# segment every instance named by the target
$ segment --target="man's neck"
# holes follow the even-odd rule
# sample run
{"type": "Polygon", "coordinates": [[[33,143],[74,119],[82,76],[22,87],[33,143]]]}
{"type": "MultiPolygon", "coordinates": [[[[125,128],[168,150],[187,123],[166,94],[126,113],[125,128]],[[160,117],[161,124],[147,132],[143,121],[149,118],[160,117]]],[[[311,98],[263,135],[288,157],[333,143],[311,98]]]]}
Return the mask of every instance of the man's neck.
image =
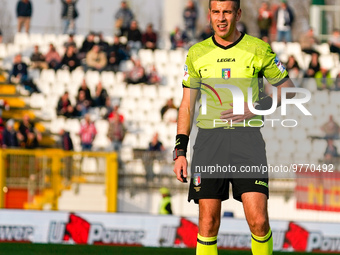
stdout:
{"type": "Polygon", "coordinates": [[[240,38],[241,34],[241,32],[239,32],[239,31],[235,29],[234,33],[232,33],[229,37],[224,39],[220,37],[215,34],[214,37],[217,43],[223,46],[227,46],[234,43],[235,42],[240,38]]]}

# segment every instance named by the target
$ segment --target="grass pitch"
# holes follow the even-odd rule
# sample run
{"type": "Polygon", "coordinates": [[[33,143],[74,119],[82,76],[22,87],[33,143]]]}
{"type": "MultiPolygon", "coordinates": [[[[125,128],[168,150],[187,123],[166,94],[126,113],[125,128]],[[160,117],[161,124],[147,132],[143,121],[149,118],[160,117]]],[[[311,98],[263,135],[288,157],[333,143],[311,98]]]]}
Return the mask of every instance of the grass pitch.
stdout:
{"type": "MultiPolygon", "coordinates": [[[[97,254],[104,255],[159,255],[159,254],[166,255],[195,255],[195,249],[165,248],[158,248],[136,247],[128,247],[106,246],[80,245],[71,245],[49,244],[41,244],[9,243],[0,243],[0,254],[3,255],[99,255],[97,254]]],[[[238,251],[220,250],[218,255],[251,255],[251,251],[238,251]]],[[[292,253],[274,252],[274,255],[305,255],[308,253],[292,253]]],[[[320,253],[309,253],[315,255],[325,255],[320,253]]]]}

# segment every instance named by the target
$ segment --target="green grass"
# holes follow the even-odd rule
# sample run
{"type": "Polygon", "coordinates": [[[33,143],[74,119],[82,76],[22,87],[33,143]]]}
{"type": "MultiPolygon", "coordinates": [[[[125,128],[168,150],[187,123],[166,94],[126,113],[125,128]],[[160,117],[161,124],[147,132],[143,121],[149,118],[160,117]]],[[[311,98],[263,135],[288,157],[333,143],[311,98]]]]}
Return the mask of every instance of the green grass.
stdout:
{"type": "MultiPolygon", "coordinates": [[[[0,254],[3,255],[114,255],[161,255],[194,255],[195,251],[192,249],[158,248],[132,247],[101,246],[83,245],[71,245],[49,244],[34,244],[0,243],[0,254]]],[[[233,251],[221,250],[218,255],[251,255],[251,251],[233,251]]],[[[274,255],[284,254],[287,255],[305,255],[308,253],[289,253],[275,252],[274,255]]],[[[311,253],[314,255],[321,255],[323,254],[311,253]]]]}

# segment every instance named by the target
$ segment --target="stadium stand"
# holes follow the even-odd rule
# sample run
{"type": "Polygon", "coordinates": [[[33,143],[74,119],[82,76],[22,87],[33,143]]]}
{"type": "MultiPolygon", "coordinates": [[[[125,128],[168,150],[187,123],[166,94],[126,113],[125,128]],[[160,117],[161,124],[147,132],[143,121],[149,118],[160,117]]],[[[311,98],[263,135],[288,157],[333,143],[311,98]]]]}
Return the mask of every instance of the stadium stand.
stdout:
{"type": "MultiPolygon", "coordinates": [[[[144,84],[126,85],[124,81],[124,75],[122,71],[116,73],[107,71],[100,72],[92,71],[84,72],[80,67],[72,72],[60,69],[56,72],[50,69],[43,70],[33,75],[34,81],[43,93],[34,93],[30,96],[25,96],[19,93],[23,90],[18,86],[3,83],[0,87],[0,98],[5,99],[10,104],[10,111],[3,111],[3,120],[13,118],[18,122],[26,112],[37,121],[39,129],[43,134],[42,147],[55,147],[55,138],[61,129],[69,131],[76,151],[81,150],[80,141],[78,135],[80,124],[79,119],[67,119],[56,115],[55,111],[59,97],[68,90],[73,106],[81,83],[84,78],[94,96],[96,85],[100,80],[113,102],[120,104],[120,113],[124,115],[127,133],[124,139],[121,154],[121,158],[125,166],[125,173],[140,175],[145,175],[145,167],[142,159],[137,157],[134,153],[136,149],[146,149],[153,133],[158,132],[161,141],[169,153],[172,149],[176,130],[176,123],[165,123],[161,121],[160,110],[168,98],[174,98],[175,105],[179,105],[182,94],[181,85],[183,66],[187,52],[183,49],[171,50],[158,49],[154,51],[144,49],[139,51],[139,57],[146,69],[155,64],[159,74],[163,77],[161,85],[148,85],[144,84]]],[[[324,141],[309,139],[308,136],[321,136],[320,123],[324,122],[331,113],[335,115],[340,111],[339,91],[318,91],[315,83],[311,82],[304,81],[303,87],[308,88],[313,94],[312,100],[318,99],[317,103],[323,107],[315,108],[312,101],[305,106],[313,113],[312,117],[302,117],[298,111],[289,110],[290,117],[299,120],[300,130],[283,129],[278,126],[272,128],[267,124],[263,129],[263,135],[266,141],[269,164],[303,162],[318,163],[323,154],[326,145],[324,141]]],[[[0,44],[0,50],[1,68],[11,70],[12,59],[16,53],[21,53],[25,56],[24,61],[29,62],[29,57],[33,50],[33,45],[39,45],[42,52],[46,53],[49,43],[53,42],[62,56],[64,52],[63,44],[67,41],[67,37],[63,35],[45,34],[16,34],[13,44],[0,44]]],[[[290,43],[272,42],[272,48],[282,60],[287,59],[289,55],[294,55],[302,69],[306,70],[310,60],[310,55],[303,53],[298,43],[290,43]]],[[[98,133],[94,143],[94,150],[108,150],[110,143],[107,137],[108,121],[104,119],[103,111],[94,109],[89,111],[95,123],[98,133]]],[[[320,64],[331,70],[332,79],[339,73],[339,59],[329,52],[328,44],[320,44],[317,49],[320,53],[320,64]]],[[[155,171],[170,173],[171,159],[167,157],[161,161],[155,160],[155,171]]],[[[81,163],[87,167],[89,172],[93,171],[95,163],[93,158],[88,158],[81,163]]],[[[76,34],[75,39],[77,46],[81,46],[84,36],[76,34]]],[[[64,208],[69,203],[64,195],[60,208],[64,208]]],[[[122,64],[122,70],[126,69],[132,63],[128,61],[122,64]]],[[[279,118],[279,114],[275,113],[267,118],[279,118]]],[[[336,140],[336,145],[340,149],[340,142],[336,140]]],[[[86,186],[81,192],[86,193],[86,186]]]]}

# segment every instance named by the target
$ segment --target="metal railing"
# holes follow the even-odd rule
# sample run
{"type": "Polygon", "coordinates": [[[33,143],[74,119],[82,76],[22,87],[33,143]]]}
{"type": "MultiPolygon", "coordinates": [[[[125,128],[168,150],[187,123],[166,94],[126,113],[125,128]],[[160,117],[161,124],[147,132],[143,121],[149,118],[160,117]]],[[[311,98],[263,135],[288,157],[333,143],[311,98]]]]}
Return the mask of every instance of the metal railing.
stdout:
{"type": "Polygon", "coordinates": [[[43,209],[44,205],[49,204],[52,210],[58,210],[58,200],[63,190],[69,189],[71,184],[92,183],[101,184],[105,185],[107,201],[107,212],[117,212],[118,168],[117,157],[116,153],[98,152],[67,152],[59,149],[29,150],[1,149],[0,154],[0,208],[6,208],[43,209]]]}

